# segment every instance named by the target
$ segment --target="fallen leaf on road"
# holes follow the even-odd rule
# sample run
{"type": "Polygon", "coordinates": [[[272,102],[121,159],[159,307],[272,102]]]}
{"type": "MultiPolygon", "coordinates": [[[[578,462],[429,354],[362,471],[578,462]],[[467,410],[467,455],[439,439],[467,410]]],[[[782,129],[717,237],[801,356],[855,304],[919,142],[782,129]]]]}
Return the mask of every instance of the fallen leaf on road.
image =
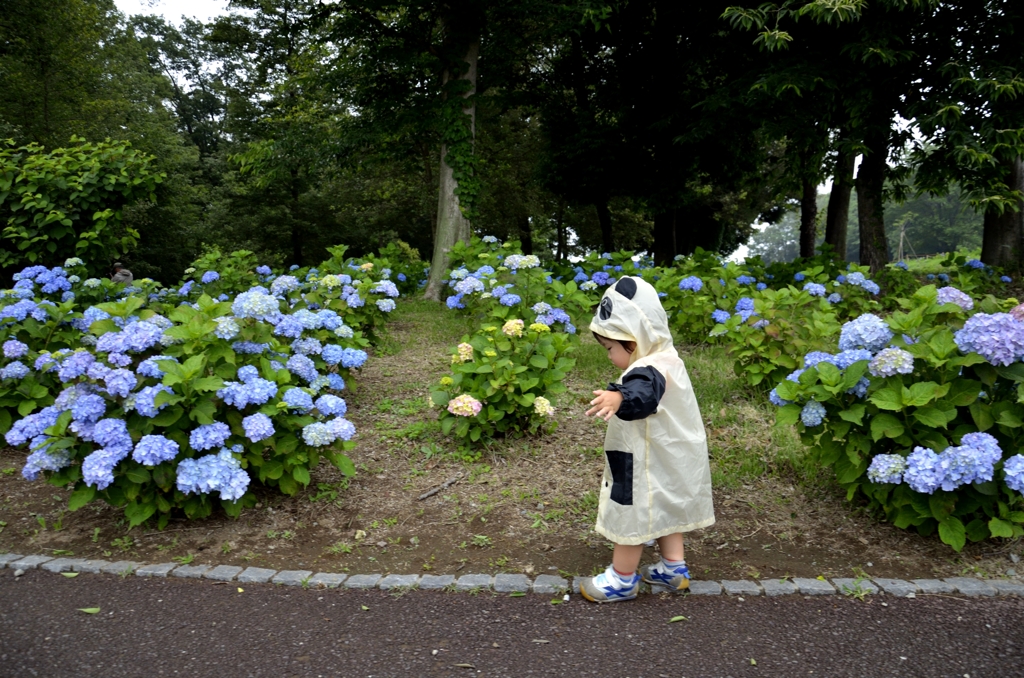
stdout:
{"type": "Polygon", "coordinates": [[[100,612],[100,608],[98,607],[94,607],[96,608],[79,608],[78,610],[88,614],[96,614],[100,612]]]}
{"type": "Polygon", "coordinates": [[[533,639],[532,641],[533,643],[544,644],[550,643],[550,641],[549,640],[539,639],[533,639]]]}
{"type": "Polygon", "coordinates": [[[753,658],[750,659],[750,664],[754,666],[758,665],[757,664],[756,660],[753,658]]]}
{"type": "Polygon", "coordinates": [[[72,578],[76,577],[81,573],[77,572],[64,572],[66,573],[61,573],[64,577],[68,578],[72,578]]]}
{"type": "Polygon", "coordinates": [[[460,664],[456,664],[452,665],[455,667],[464,668],[474,669],[476,668],[474,665],[466,663],[458,663],[460,664]]]}
{"type": "Polygon", "coordinates": [[[523,592],[513,592],[509,594],[509,597],[523,597],[527,594],[523,592]]]}
{"type": "Polygon", "coordinates": [[[679,616],[672,617],[669,621],[668,623],[672,623],[681,621],[688,620],[688,618],[682,615],[677,615],[679,616]]]}
{"type": "Polygon", "coordinates": [[[240,593],[244,592],[244,589],[240,587],[238,587],[237,590],[238,593],[240,593]]]}
{"type": "Polygon", "coordinates": [[[370,608],[368,606],[362,605],[361,608],[364,611],[368,611],[370,608]]]}
{"type": "Polygon", "coordinates": [[[560,604],[564,601],[561,599],[553,599],[549,602],[551,602],[551,604],[556,605],[560,604]]]}

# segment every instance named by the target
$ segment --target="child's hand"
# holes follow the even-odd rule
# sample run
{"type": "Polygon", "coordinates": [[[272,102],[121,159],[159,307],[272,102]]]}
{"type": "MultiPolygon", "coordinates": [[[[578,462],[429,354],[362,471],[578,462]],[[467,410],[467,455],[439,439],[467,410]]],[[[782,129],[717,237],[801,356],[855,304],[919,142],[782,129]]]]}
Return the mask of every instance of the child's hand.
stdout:
{"type": "Polygon", "coordinates": [[[586,412],[587,416],[595,415],[607,421],[617,412],[623,400],[622,394],[616,391],[597,390],[593,392],[597,397],[589,403],[594,406],[586,412]]]}

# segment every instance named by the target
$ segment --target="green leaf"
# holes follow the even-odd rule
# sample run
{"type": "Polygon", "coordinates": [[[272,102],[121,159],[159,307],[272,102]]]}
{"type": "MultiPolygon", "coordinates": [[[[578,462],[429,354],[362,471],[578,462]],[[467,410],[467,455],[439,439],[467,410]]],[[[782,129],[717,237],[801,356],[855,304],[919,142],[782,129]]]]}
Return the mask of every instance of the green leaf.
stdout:
{"type": "Polygon", "coordinates": [[[796,404],[791,404],[779,408],[776,413],[776,426],[790,426],[796,424],[800,417],[801,407],[796,404]]]}
{"type": "Polygon", "coordinates": [[[151,475],[149,470],[141,466],[136,466],[128,469],[125,474],[128,479],[135,483],[142,484],[151,481],[151,475]]]}
{"type": "Polygon", "coordinates": [[[883,437],[891,438],[895,438],[903,434],[905,428],[901,421],[892,414],[881,413],[871,418],[871,432],[873,440],[877,442],[883,437]]]}
{"type": "Polygon", "coordinates": [[[980,519],[975,519],[966,525],[966,535],[969,540],[973,542],[978,542],[988,538],[991,536],[989,529],[984,521],[980,519]]]}
{"type": "Polygon", "coordinates": [[[197,379],[192,383],[196,391],[205,392],[212,392],[224,388],[224,382],[220,377],[214,376],[210,376],[197,379]]]}
{"type": "Polygon", "coordinates": [[[685,616],[681,615],[678,615],[671,618],[668,623],[673,623],[681,621],[685,621],[689,619],[685,616]]]}
{"type": "Polygon", "coordinates": [[[67,578],[73,578],[77,577],[80,573],[81,572],[62,572],[61,575],[67,578]]]}
{"type": "Polygon", "coordinates": [[[69,499],[68,507],[70,511],[76,511],[90,502],[95,498],[96,492],[96,487],[80,484],[72,493],[69,499]]]}
{"type": "Polygon", "coordinates": [[[290,496],[295,494],[298,491],[299,487],[291,475],[282,475],[278,482],[279,482],[279,487],[283,493],[290,496]]]}
{"type": "Polygon", "coordinates": [[[883,410],[900,411],[904,408],[901,394],[891,387],[887,387],[874,392],[869,398],[870,402],[883,410]]]}
{"type": "Polygon", "coordinates": [[[201,425],[213,424],[216,413],[216,407],[213,401],[208,398],[202,398],[196,402],[193,408],[189,414],[190,418],[201,425]]]}
{"type": "Polygon", "coordinates": [[[952,417],[948,417],[947,413],[935,407],[920,407],[912,414],[916,420],[925,425],[935,428],[945,428],[948,422],[955,417],[955,409],[952,417]]]}
{"type": "Polygon", "coordinates": [[[958,518],[951,516],[939,523],[939,536],[942,541],[953,548],[955,552],[960,552],[966,543],[966,531],[964,526],[958,518]]]}
{"type": "Polygon", "coordinates": [[[956,495],[948,492],[940,491],[927,497],[932,516],[941,522],[953,513],[956,503],[956,495]]]}
{"type": "Polygon", "coordinates": [[[1010,410],[1003,410],[996,419],[996,423],[1011,428],[1016,428],[1021,427],[1024,423],[1016,413],[1010,410]]]}
{"type": "Polygon", "coordinates": [[[178,405],[164,409],[151,419],[152,424],[159,428],[166,428],[174,424],[181,418],[184,413],[184,409],[178,405]]]}
{"type": "Polygon", "coordinates": [[[973,421],[978,429],[983,432],[991,428],[995,422],[991,414],[991,409],[989,405],[976,401],[970,405],[969,410],[972,416],[973,421]]]}
{"type": "Polygon", "coordinates": [[[998,518],[993,518],[988,522],[988,527],[992,537],[996,537],[1013,538],[1013,531],[1012,524],[998,518]]]}
{"type": "Polygon", "coordinates": [[[902,390],[902,400],[904,405],[919,407],[944,396],[949,390],[950,384],[939,384],[935,382],[917,382],[909,388],[904,387],[902,390]]]}
{"type": "Polygon", "coordinates": [[[977,381],[968,379],[957,379],[950,385],[950,389],[944,399],[951,404],[955,406],[969,406],[977,400],[978,395],[982,389],[981,383],[977,381]]]}
{"type": "Polygon", "coordinates": [[[530,360],[530,364],[540,369],[544,369],[548,367],[549,363],[548,359],[543,356],[539,355],[534,355],[530,360]]]}
{"type": "Polygon", "coordinates": [[[90,615],[100,613],[100,607],[95,607],[93,608],[78,608],[78,610],[90,615]]]}
{"type": "Polygon", "coordinates": [[[128,504],[125,509],[125,514],[129,519],[131,527],[139,525],[146,521],[156,512],[156,508],[155,504],[150,502],[138,503],[133,501],[128,504]]]}
{"type": "Polygon", "coordinates": [[[284,472],[284,466],[280,461],[274,460],[268,460],[260,468],[260,472],[261,478],[268,479],[272,479],[276,480],[281,478],[284,472]]]}
{"type": "Polygon", "coordinates": [[[308,469],[304,466],[295,466],[292,470],[292,477],[300,484],[304,486],[308,485],[310,481],[310,475],[308,469]]]}
{"type": "MultiPolygon", "coordinates": [[[[860,425],[866,409],[866,405],[858,403],[839,413],[840,418],[844,420],[855,424],[860,425]]],[[[884,416],[892,416],[890,415],[881,415],[884,416]]]]}

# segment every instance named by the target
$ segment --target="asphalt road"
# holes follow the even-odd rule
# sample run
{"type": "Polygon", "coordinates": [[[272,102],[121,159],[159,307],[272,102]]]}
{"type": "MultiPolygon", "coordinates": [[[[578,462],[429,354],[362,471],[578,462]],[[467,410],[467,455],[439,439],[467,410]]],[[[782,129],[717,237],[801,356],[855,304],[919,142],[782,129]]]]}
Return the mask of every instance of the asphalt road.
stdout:
{"type": "Polygon", "coordinates": [[[906,676],[992,678],[1024,677],[1024,599],[967,599],[951,596],[920,597],[911,600],[877,597],[859,601],[834,596],[807,598],[645,597],[632,602],[598,606],[574,596],[571,602],[553,605],[548,597],[413,591],[398,596],[379,591],[308,590],[260,585],[218,584],[214,582],[82,574],[74,578],[33,570],[16,580],[10,569],[0,571],[0,677],[185,676],[193,677],[380,676],[605,676],[643,678],[782,676],[906,676]],[[92,615],[77,608],[101,608],[92,615]],[[678,614],[687,619],[669,623],[678,614]]]}

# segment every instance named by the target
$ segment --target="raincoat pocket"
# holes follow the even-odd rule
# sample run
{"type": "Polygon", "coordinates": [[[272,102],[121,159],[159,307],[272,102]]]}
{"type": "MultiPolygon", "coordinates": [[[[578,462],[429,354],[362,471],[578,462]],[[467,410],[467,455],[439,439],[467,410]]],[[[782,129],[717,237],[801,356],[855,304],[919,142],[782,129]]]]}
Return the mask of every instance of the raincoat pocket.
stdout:
{"type": "Polygon", "coordinates": [[[612,486],[610,496],[611,500],[621,505],[633,505],[633,453],[611,450],[605,451],[612,477],[612,486]]]}

